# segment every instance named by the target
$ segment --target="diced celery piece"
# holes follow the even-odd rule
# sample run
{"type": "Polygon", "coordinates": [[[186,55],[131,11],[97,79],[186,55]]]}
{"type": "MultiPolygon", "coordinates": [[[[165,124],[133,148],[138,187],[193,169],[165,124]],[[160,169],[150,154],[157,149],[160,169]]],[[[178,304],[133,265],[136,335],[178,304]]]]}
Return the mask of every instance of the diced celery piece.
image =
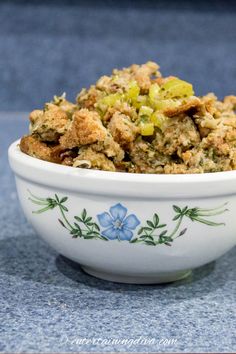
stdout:
{"type": "Polygon", "coordinates": [[[153,113],[150,118],[151,121],[154,125],[155,126],[162,130],[166,125],[168,121],[168,116],[167,118],[164,114],[157,111],[153,113]]]}
{"type": "Polygon", "coordinates": [[[141,106],[139,110],[139,116],[145,116],[149,117],[153,112],[153,109],[151,107],[145,106],[141,106]]]}
{"type": "Polygon", "coordinates": [[[141,106],[143,106],[147,105],[148,101],[148,96],[144,95],[139,95],[136,100],[133,101],[132,104],[135,108],[140,109],[141,106]]]}
{"type": "Polygon", "coordinates": [[[115,103],[119,100],[121,100],[122,96],[121,94],[117,93],[113,94],[111,94],[107,96],[102,99],[102,103],[110,107],[114,106],[115,103]]]}
{"type": "Polygon", "coordinates": [[[136,81],[132,81],[130,84],[128,89],[126,93],[126,99],[128,99],[129,101],[129,99],[133,101],[134,100],[136,100],[140,92],[140,89],[136,81]]]}
{"type": "Polygon", "coordinates": [[[108,107],[113,107],[117,101],[122,100],[123,96],[123,95],[119,93],[114,93],[116,94],[111,94],[104,97],[99,100],[96,105],[101,111],[105,111],[108,107]]]}
{"type": "Polygon", "coordinates": [[[193,88],[191,84],[185,81],[181,80],[177,78],[175,78],[168,81],[164,84],[161,86],[160,93],[160,98],[164,99],[175,98],[179,98],[188,97],[194,95],[194,93],[193,88]]]}
{"type": "Polygon", "coordinates": [[[158,100],[159,96],[160,86],[156,83],[154,84],[152,84],[149,90],[149,95],[150,103],[152,104],[156,102],[158,100]]]}
{"type": "Polygon", "coordinates": [[[148,136],[153,135],[154,131],[154,124],[151,122],[140,122],[140,127],[141,135],[144,136],[148,136]]]}
{"type": "Polygon", "coordinates": [[[166,99],[164,100],[159,100],[155,102],[155,109],[158,110],[164,110],[170,108],[175,108],[179,106],[180,104],[181,106],[181,102],[180,100],[166,99]]]}

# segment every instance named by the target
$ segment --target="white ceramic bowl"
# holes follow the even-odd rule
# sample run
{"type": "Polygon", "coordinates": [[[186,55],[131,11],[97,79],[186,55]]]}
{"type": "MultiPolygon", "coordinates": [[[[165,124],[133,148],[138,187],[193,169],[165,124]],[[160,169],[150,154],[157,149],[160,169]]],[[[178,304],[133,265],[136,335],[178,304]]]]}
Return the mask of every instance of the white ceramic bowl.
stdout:
{"type": "Polygon", "coordinates": [[[17,141],[9,147],[9,160],[16,177],[16,183],[20,202],[27,218],[39,235],[61,254],[81,264],[82,268],[90,274],[108,280],[130,283],[160,283],[181,279],[189,274],[190,270],[215,260],[233,247],[236,243],[236,171],[207,174],[185,175],[154,175],[134,174],[88,170],[64,166],[43,161],[28,156],[20,151],[17,141]]]}

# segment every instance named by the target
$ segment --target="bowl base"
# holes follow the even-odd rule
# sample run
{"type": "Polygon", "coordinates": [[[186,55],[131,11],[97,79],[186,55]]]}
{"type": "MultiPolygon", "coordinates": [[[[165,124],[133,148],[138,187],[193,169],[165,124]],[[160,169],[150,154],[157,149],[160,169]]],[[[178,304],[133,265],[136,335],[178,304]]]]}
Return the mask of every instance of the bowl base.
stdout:
{"type": "Polygon", "coordinates": [[[161,273],[157,273],[154,275],[149,276],[147,275],[140,276],[136,275],[121,275],[112,273],[108,273],[91,268],[90,267],[82,266],[83,270],[90,275],[94,276],[94,277],[109,281],[120,283],[137,284],[156,284],[167,283],[175,281],[184,279],[190,275],[192,271],[190,270],[179,271],[175,272],[161,273]]]}

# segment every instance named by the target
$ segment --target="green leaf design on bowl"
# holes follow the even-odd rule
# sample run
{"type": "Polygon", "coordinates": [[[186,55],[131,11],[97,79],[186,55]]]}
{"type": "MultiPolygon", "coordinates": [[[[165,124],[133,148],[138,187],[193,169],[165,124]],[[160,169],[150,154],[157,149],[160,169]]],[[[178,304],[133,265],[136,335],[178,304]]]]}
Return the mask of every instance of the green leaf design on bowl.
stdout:
{"type": "Polygon", "coordinates": [[[184,225],[184,220],[187,218],[193,222],[198,222],[212,227],[225,226],[225,222],[216,222],[210,219],[214,216],[221,215],[229,210],[226,208],[227,202],[217,207],[209,209],[205,209],[197,207],[191,208],[187,206],[182,208],[176,205],[172,206],[174,213],[172,220],[175,224],[173,230],[169,232],[167,224],[161,223],[159,215],[155,212],[151,219],[146,220],[146,222],[137,229],[136,236],[133,234],[140,222],[139,218],[134,214],[127,215],[128,211],[126,207],[119,203],[114,205],[109,209],[109,212],[104,212],[98,215],[97,214],[98,224],[93,217],[89,215],[87,210],[84,208],[79,215],[74,216],[74,220],[70,222],[66,214],[70,211],[65,204],[68,200],[67,196],[60,198],[56,193],[53,197],[45,198],[37,197],[28,190],[29,194],[29,200],[39,208],[31,212],[34,214],[41,214],[53,209],[58,208],[60,213],[58,220],[61,226],[67,229],[72,238],[95,239],[99,239],[105,241],[117,240],[124,241],[134,244],[135,243],[144,244],[150,246],[155,246],[160,245],[171,246],[175,239],[184,235],[187,233],[187,229],[184,225]],[[101,230],[102,226],[106,230],[101,230]]]}

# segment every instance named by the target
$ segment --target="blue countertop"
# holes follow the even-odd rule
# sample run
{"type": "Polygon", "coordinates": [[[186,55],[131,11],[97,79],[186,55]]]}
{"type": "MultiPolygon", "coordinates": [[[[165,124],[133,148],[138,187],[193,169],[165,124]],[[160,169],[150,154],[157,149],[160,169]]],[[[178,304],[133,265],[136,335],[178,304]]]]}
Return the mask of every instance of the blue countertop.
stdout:
{"type": "Polygon", "coordinates": [[[66,259],[55,252],[40,239],[25,219],[18,203],[13,176],[8,166],[6,151],[9,144],[27,131],[27,121],[24,114],[2,114],[0,116],[0,320],[0,352],[66,352],[85,351],[108,352],[113,351],[144,352],[236,352],[235,330],[236,326],[236,298],[236,253],[234,249],[214,263],[209,264],[194,271],[192,277],[185,280],[167,285],[143,286],[117,284],[100,280],[85,274],[78,265],[66,259]]]}

